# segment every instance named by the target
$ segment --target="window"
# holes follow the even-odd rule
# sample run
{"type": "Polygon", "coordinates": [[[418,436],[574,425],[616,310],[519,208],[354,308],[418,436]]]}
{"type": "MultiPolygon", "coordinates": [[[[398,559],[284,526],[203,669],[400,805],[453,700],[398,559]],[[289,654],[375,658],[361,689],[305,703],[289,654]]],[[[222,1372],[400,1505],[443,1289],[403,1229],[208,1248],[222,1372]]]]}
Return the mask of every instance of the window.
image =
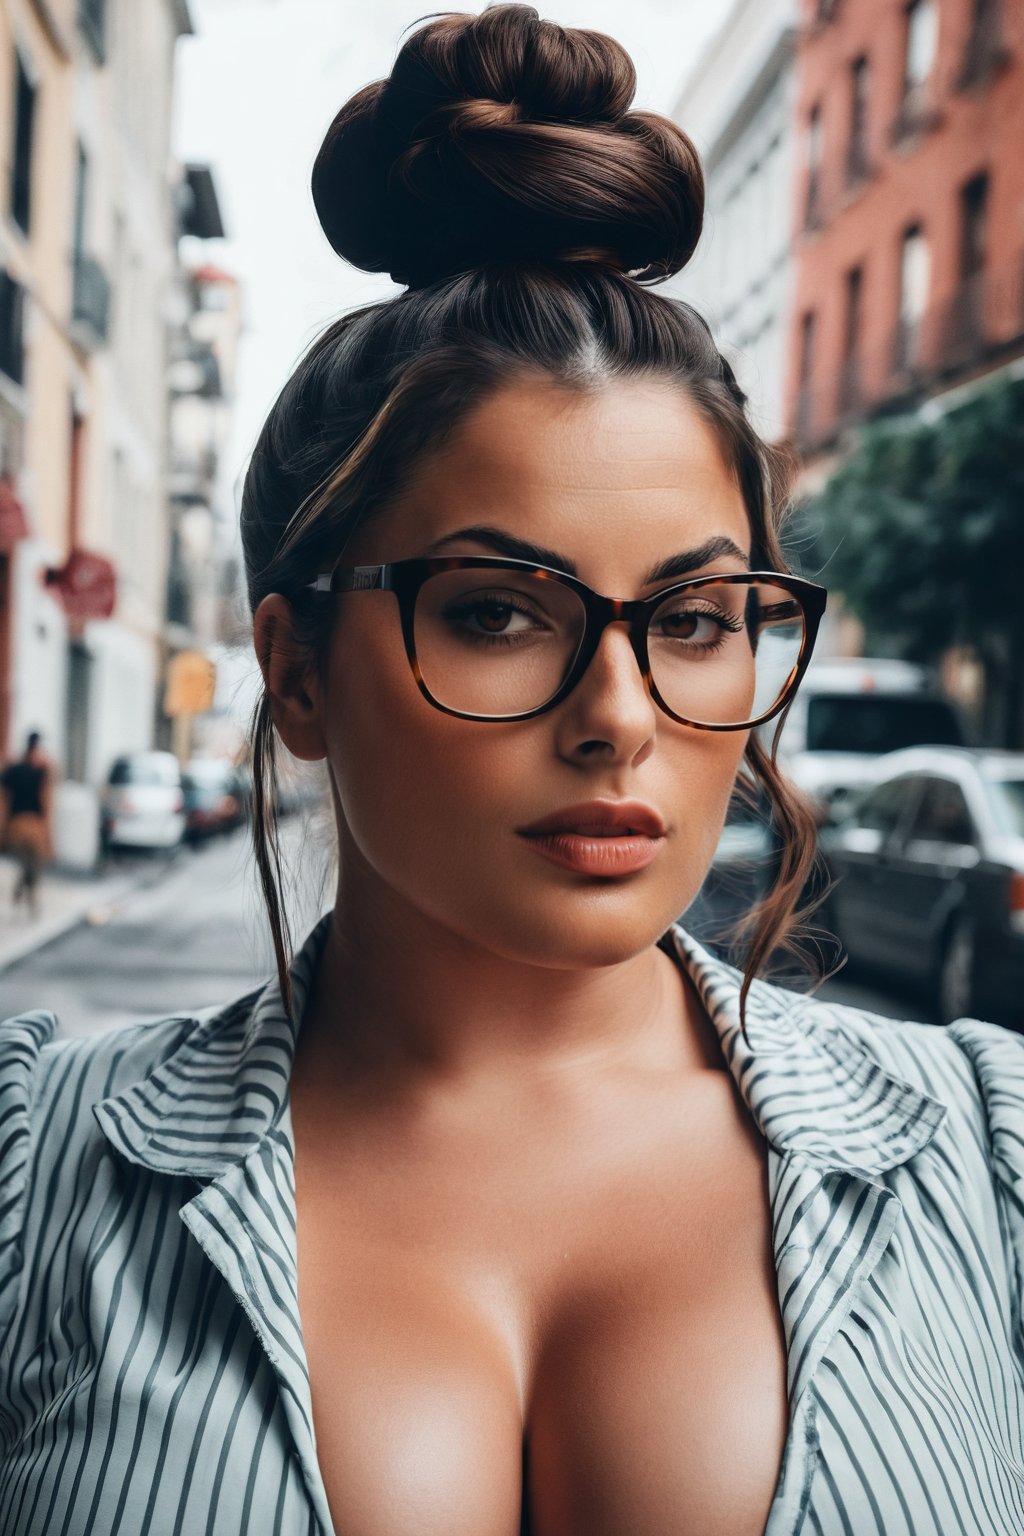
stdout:
{"type": "Polygon", "coordinates": [[[807,135],[807,187],[805,217],[806,228],[814,228],[820,221],[820,180],[822,156],[822,139],[821,106],[819,102],[812,108],[808,118],[807,135]]]}
{"type": "Polygon", "coordinates": [[[810,311],[803,315],[800,326],[798,399],[797,406],[797,436],[806,440],[810,432],[812,411],[811,407],[816,325],[816,312],[810,311]]]}
{"type": "Polygon", "coordinates": [[[10,200],[12,217],[25,234],[29,234],[30,220],[33,123],[35,106],[35,89],[27,74],[20,53],[15,49],[15,92],[14,137],[10,200]]]}
{"type": "Polygon", "coordinates": [[[851,88],[850,131],[847,155],[847,183],[853,183],[862,179],[868,174],[869,168],[867,131],[868,125],[869,65],[867,57],[862,55],[851,65],[851,88]]]}
{"type": "Polygon", "coordinates": [[[912,224],[904,233],[901,245],[899,311],[895,346],[894,365],[898,370],[913,367],[919,358],[921,323],[927,307],[930,282],[930,248],[919,224],[912,224]]]}
{"type": "Polygon", "coordinates": [[[863,280],[863,268],[858,266],[848,272],[846,278],[845,322],[843,355],[845,361],[853,358],[859,350],[863,280]]]}
{"type": "Polygon", "coordinates": [[[23,315],[24,309],[24,289],[6,271],[0,270],[0,371],[15,383],[21,385],[24,381],[23,315]]]}
{"type": "Polygon", "coordinates": [[[982,83],[1005,62],[1009,55],[1002,41],[1002,9],[1000,0],[973,0],[971,27],[965,51],[959,83],[961,87],[982,83]]]}
{"type": "Polygon", "coordinates": [[[859,360],[861,340],[863,278],[863,268],[859,266],[847,272],[845,286],[845,309],[842,365],[840,379],[840,411],[847,411],[856,406],[860,398],[859,360]]]}
{"type": "Polygon", "coordinates": [[[924,88],[933,68],[937,48],[938,16],[934,0],[913,0],[906,11],[906,40],[903,85],[904,108],[912,113],[921,109],[924,88]]]}
{"type": "Polygon", "coordinates": [[[987,242],[988,176],[983,173],[974,177],[962,188],[960,196],[960,228],[958,262],[959,285],[946,310],[942,331],[942,364],[946,367],[960,367],[977,359],[984,347],[986,335],[986,287],[985,274],[987,242]]]}
{"type": "Polygon", "coordinates": [[[960,280],[965,286],[984,269],[987,231],[988,175],[983,173],[971,179],[962,190],[961,200],[960,280]]]}
{"type": "Polygon", "coordinates": [[[933,778],[925,781],[924,792],[907,834],[908,839],[961,846],[974,844],[976,836],[974,825],[961,786],[949,780],[933,778]]]}
{"type": "Polygon", "coordinates": [[[930,277],[930,252],[928,243],[919,225],[915,224],[909,227],[903,235],[901,254],[900,317],[907,321],[919,321],[927,306],[930,277]]]}
{"type": "Polygon", "coordinates": [[[963,733],[958,715],[946,700],[922,695],[836,693],[811,695],[807,706],[806,750],[817,752],[825,751],[877,755],[909,746],[925,743],[937,745],[963,745],[963,733]]]}
{"type": "Polygon", "coordinates": [[[85,228],[88,175],[88,157],[80,141],[77,146],[76,169],[74,196],[73,229],[73,252],[76,259],[83,254],[85,242],[85,228]]]}
{"type": "Polygon", "coordinates": [[[995,811],[1001,830],[1007,835],[1024,839],[1024,779],[1019,778],[1015,779],[989,776],[986,780],[989,802],[995,811]]]}
{"type": "Polygon", "coordinates": [[[858,827],[878,832],[885,838],[895,831],[918,792],[920,780],[912,776],[904,776],[883,784],[868,793],[861,802],[855,814],[855,820],[858,827]]]}
{"type": "Polygon", "coordinates": [[[174,759],[167,754],[151,753],[140,753],[132,756],[126,756],[116,759],[109,772],[108,783],[113,786],[133,785],[154,787],[161,786],[177,787],[180,783],[180,771],[174,759]]]}

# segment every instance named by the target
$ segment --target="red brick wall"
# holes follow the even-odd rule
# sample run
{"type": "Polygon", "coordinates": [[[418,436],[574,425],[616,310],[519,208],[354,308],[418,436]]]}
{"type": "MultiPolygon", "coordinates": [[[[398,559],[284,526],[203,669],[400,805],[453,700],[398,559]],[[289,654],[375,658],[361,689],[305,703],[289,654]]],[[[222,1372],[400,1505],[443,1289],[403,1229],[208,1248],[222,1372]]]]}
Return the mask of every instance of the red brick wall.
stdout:
{"type": "Polygon", "coordinates": [[[1000,36],[1010,58],[981,84],[958,89],[971,28],[972,0],[937,0],[938,41],[926,99],[935,121],[925,130],[894,144],[891,131],[901,105],[907,15],[902,0],[840,0],[833,21],[816,24],[817,0],[805,0],[798,59],[795,284],[790,333],[787,398],[789,423],[804,422],[806,444],[826,442],[841,418],[846,272],[858,263],[864,266],[858,375],[861,397],[848,414],[854,419],[907,389],[893,361],[894,334],[898,322],[902,233],[911,222],[920,221],[932,256],[928,309],[921,330],[921,372],[915,382],[929,393],[994,364],[994,359],[1024,348],[1024,29],[1024,0],[1002,0],[1000,36]],[[989,176],[985,269],[981,285],[987,343],[985,357],[959,355],[963,292],[959,284],[962,185],[984,170],[989,176]],[[851,109],[851,65],[861,53],[870,59],[870,90],[867,126],[869,174],[854,187],[844,184],[851,109]],[[820,228],[806,232],[806,126],[813,104],[821,102],[820,228]],[[800,416],[799,365],[801,321],[808,310],[816,311],[815,358],[810,390],[810,422],[800,416]]]}

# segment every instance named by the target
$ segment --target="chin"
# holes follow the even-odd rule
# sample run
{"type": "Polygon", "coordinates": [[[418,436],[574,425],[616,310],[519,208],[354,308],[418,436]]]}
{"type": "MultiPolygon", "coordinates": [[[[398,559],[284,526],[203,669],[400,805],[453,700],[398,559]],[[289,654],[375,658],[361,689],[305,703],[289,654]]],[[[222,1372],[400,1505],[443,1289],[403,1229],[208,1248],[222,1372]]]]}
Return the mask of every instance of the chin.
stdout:
{"type": "Polygon", "coordinates": [[[511,912],[492,926],[486,938],[480,931],[479,909],[473,926],[479,943],[510,960],[557,969],[583,969],[608,967],[624,963],[653,946],[684,909],[683,905],[666,909],[665,903],[652,900],[623,900],[624,891],[579,894],[576,900],[561,899],[557,911],[543,910],[540,903],[528,911],[511,912]]]}

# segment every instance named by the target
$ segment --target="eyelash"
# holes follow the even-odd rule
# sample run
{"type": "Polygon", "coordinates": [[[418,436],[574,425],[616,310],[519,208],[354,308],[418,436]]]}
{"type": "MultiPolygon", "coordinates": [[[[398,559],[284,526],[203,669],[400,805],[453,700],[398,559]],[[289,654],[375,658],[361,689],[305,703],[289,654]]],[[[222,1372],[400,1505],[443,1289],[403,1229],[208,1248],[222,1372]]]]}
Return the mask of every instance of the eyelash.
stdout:
{"type": "MultiPolygon", "coordinates": [[[[444,616],[449,619],[462,620],[467,616],[487,608],[505,608],[531,617],[533,610],[526,605],[513,600],[513,594],[503,594],[499,597],[479,597],[448,610],[444,616]]],[[[465,632],[475,641],[484,645],[512,646],[517,643],[519,637],[500,633],[494,634],[478,631],[472,631],[467,628],[465,632]]]]}
{"type": "MultiPolygon", "coordinates": [[[[527,605],[514,601],[514,594],[503,594],[494,598],[480,597],[449,610],[445,616],[450,619],[462,620],[485,608],[501,608],[531,616],[533,610],[527,605]]],[[[691,608],[684,610],[687,616],[707,617],[713,620],[719,627],[718,637],[693,648],[707,653],[720,649],[724,643],[724,632],[739,633],[745,627],[742,621],[731,619],[714,608],[691,608]]],[[[464,630],[475,642],[486,647],[501,646],[510,647],[520,643],[521,634],[491,633],[470,630],[464,630]]]]}

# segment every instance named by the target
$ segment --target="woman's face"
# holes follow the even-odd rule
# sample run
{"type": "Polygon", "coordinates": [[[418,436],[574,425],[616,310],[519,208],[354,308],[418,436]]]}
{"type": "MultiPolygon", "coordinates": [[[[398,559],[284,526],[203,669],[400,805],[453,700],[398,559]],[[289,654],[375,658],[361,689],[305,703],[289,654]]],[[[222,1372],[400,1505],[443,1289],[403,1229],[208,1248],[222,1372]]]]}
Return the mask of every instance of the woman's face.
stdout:
{"type": "MultiPolygon", "coordinates": [[[[652,944],[693,900],[713,855],[748,732],[702,732],[673,721],[652,702],[622,623],[606,628],[597,654],[571,695],[549,713],[516,723],[484,723],[451,718],[420,695],[404,650],[397,601],[389,592],[343,594],[317,707],[332,778],[340,832],[341,898],[355,912],[424,918],[503,958],[559,967],[606,965],[628,958],[652,944]],[[626,799],[645,803],[662,820],[665,834],[647,867],[604,878],[556,863],[518,830],[567,807],[626,799]]],[[[546,382],[511,382],[471,412],[441,451],[417,469],[405,493],[353,536],[343,564],[384,563],[432,553],[486,555],[511,553],[460,531],[482,525],[548,551],[539,562],[572,569],[600,594],[629,599],[648,596],[671,580],[645,585],[646,573],[669,558],[716,541],[736,547],[694,568],[692,574],[741,571],[749,564],[750,530],[742,496],[711,429],[677,386],[648,380],[619,382],[585,393],[546,382]]]]}

